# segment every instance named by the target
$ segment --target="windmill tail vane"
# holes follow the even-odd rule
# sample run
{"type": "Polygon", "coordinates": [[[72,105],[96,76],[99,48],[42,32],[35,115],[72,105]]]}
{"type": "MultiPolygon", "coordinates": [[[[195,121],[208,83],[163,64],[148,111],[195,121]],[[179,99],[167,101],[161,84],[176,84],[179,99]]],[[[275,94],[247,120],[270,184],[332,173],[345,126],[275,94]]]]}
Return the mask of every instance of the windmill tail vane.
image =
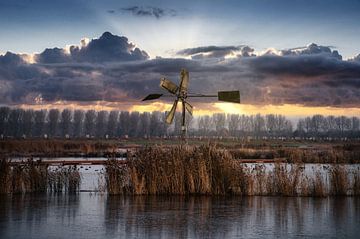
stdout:
{"type": "Polygon", "coordinates": [[[188,94],[189,76],[189,72],[183,68],[180,73],[180,82],[179,86],[164,77],[160,79],[160,87],[168,91],[171,95],[166,95],[161,93],[157,93],[151,94],[145,97],[142,101],[145,101],[158,99],[161,97],[175,97],[175,99],[171,109],[166,116],[166,123],[172,124],[174,118],[178,103],[181,102],[182,106],[182,127],[183,137],[185,137],[186,129],[185,124],[186,110],[191,116],[193,113],[193,107],[187,100],[188,98],[195,97],[199,98],[212,97],[217,97],[219,101],[234,103],[240,103],[240,91],[218,91],[217,95],[195,94],[188,94]]]}

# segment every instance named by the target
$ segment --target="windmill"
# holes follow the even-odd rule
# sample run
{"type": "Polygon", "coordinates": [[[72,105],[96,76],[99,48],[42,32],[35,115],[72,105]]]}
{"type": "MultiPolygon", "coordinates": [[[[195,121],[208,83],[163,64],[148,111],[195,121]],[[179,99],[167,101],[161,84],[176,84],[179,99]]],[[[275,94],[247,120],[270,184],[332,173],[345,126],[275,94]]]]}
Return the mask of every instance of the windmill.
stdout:
{"type": "Polygon", "coordinates": [[[189,76],[189,72],[183,68],[180,73],[180,82],[179,86],[164,77],[160,79],[160,86],[166,90],[171,94],[169,95],[158,93],[151,94],[145,97],[142,101],[146,101],[153,100],[157,99],[161,97],[174,97],[175,99],[171,109],[166,116],[166,123],[172,124],[176,111],[177,105],[180,101],[182,105],[182,117],[181,122],[182,136],[184,140],[186,132],[185,122],[186,114],[186,110],[191,116],[193,112],[193,107],[189,102],[188,104],[187,98],[198,97],[198,98],[205,97],[217,97],[219,101],[229,102],[234,103],[240,103],[240,91],[220,91],[215,95],[195,94],[197,93],[189,94],[188,95],[189,76]]]}

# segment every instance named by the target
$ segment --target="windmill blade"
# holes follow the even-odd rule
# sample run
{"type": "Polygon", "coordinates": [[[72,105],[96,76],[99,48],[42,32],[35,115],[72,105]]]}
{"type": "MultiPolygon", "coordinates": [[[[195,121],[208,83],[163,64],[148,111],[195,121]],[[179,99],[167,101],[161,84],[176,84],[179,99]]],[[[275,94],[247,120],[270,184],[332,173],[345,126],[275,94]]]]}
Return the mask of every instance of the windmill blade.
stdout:
{"type": "Polygon", "coordinates": [[[174,94],[176,94],[179,88],[176,84],[169,80],[165,78],[161,78],[160,84],[160,88],[161,87],[165,89],[171,93],[174,94]]]}
{"type": "Polygon", "coordinates": [[[180,91],[187,93],[189,81],[189,73],[186,69],[182,69],[180,74],[181,78],[180,87],[180,91]]]}
{"type": "Polygon", "coordinates": [[[174,102],[172,107],[169,113],[167,114],[166,119],[166,123],[171,124],[173,121],[175,114],[177,106],[178,101],[177,98],[174,102]]]}
{"type": "Polygon", "coordinates": [[[187,102],[185,102],[185,107],[189,114],[192,115],[193,113],[193,106],[187,102]]]}
{"type": "Polygon", "coordinates": [[[221,101],[235,103],[240,103],[240,92],[238,91],[219,91],[218,94],[218,100],[221,101]]]}
{"type": "Polygon", "coordinates": [[[159,98],[164,95],[162,94],[151,94],[147,96],[143,99],[141,100],[143,101],[154,100],[159,98]]]}

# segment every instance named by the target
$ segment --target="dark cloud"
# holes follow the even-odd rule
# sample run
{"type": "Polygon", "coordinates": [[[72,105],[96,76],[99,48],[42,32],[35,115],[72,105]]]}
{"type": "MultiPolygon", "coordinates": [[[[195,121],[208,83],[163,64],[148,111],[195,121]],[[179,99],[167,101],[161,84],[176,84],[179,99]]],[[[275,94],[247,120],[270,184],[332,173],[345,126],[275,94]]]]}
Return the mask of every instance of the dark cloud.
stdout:
{"type": "Polygon", "coordinates": [[[326,46],[320,46],[314,43],[312,43],[305,47],[301,47],[284,50],[281,51],[281,54],[285,56],[294,55],[316,55],[320,54],[336,58],[341,60],[342,58],[342,56],[336,50],[332,51],[330,47],[326,46]]]}
{"type": "Polygon", "coordinates": [[[360,63],[360,54],[359,54],[352,59],[354,61],[359,61],[360,63]]]}
{"type": "Polygon", "coordinates": [[[130,43],[126,37],[115,36],[109,32],[105,32],[101,37],[97,39],[93,39],[86,45],[80,47],[78,46],[70,46],[70,52],[68,53],[63,49],[57,48],[47,49],[41,53],[36,56],[37,62],[46,64],[49,63],[81,62],[99,62],[99,63],[115,61],[124,61],[145,60],[149,58],[149,55],[144,51],[137,48],[134,44],[130,43]]]}
{"type": "Polygon", "coordinates": [[[177,12],[173,9],[166,9],[157,7],[153,7],[149,6],[148,7],[138,6],[130,6],[132,7],[122,8],[120,9],[125,12],[129,12],[135,16],[146,17],[154,17],[157,19],[159,19],[166,16],[172,16],[172,17],[177,15],[177,12]]]}
{"type": "Polygon", "coordinates": [[[17,65],[23,63],[25,63],[24,62],[19,55],[9,52],[6,53],[6,54],[2,56],[0,54],[0,65],[4,67],[4,66],[9,65],[17,65]]]}
{"type": "Polygon", "coordinates": [[[201,46],[203,47],[189,48],[181,50],[176,53],[177,55],[186,56],[191,56],[192,59],[196,59],[223,58],[226,56],[230,55],[235,56],[242,56],[246,57],[253,56],[254,49],[253,49],[248,46],[201,46]]]}
{"type": "Polygon", "coordinates": [[[139,100],[149,93],[162,92],[159,88],[159,79],[164,75],[178,84],[181,67],[190,70],[190,92],[214,93],[220,90],[229,90],[240,89],[243,103],[263,105],[268,104],[299,104],[313,106],[360,107],[360,60],[358,56],[350,60],[344,60],[327,47],[319,46],[313,44],[306,47],[278,51],[277,55],[269,53],[255,56],[254,49],[246,46],[232,47],[219,47],[215,46],[187,49],[182,50],[179,54],[190,56],[201,54],[213,54],[215,60],[204,59],[164,58],[148,59],[147,53],[137,48],[124,37],[115,36],[109,33],[104,33],[99,39],[95,39],[80,47],[74,46],[67,50],[59,48],[47,49],[36,57],[37,62],[33,64],[25,62],[23,56],[9,52],[0,57],[0,103],[7,104],[33,103],[40,98],[47,102],[62,100],[81,102],[85,102],[102,100],[108,102],[131,102],[139,100]],[[232,51],[239,57],[224,59],[224,52],[232,51]]]}

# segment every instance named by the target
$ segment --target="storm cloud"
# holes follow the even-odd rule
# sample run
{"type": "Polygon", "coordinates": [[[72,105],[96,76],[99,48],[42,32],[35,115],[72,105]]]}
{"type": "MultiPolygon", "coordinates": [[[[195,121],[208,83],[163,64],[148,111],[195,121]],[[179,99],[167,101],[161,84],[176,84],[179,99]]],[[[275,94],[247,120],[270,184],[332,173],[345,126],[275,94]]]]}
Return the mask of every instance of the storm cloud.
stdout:
{"type": "Polygon", "coordinates": [[[191,59],[179,58],[164,58],[150,59],[148,54],[128,41],[126,37],[115,36],[107,32],[101,36],[88,42],[81,41],[80,46],[46,49],[41,53],[34,56],[35,62],[29,63],[23,55],[8,52],[0,57],[0,104],[33,104],[41,102],[68,101],[81,103],[94,101],[117,102],[123,103],[139,101],[148,93],[163,92],[158,86],[160,77],[165,76],[178,84],[180,68],[187,68],[190,73],[190,91],[201,93],[214,93],[219,90],[240,90],[243,104],[265,105],[298,104],[311,106],[360,107],[360,61],[358,56],[350,60],[344,60],[339,53],[326,46],[311,44],[309,46],[291,49],[266,51],[262,54],[257,54],[253,48],[246,46],[209,46],[185,49],[178,52],[181,56],[195,56],[201,54],[212,54],[212,59],[197,57],[191,59]],[[224,58],[228,53],[233,53],[233,58],[224,58]]]}

